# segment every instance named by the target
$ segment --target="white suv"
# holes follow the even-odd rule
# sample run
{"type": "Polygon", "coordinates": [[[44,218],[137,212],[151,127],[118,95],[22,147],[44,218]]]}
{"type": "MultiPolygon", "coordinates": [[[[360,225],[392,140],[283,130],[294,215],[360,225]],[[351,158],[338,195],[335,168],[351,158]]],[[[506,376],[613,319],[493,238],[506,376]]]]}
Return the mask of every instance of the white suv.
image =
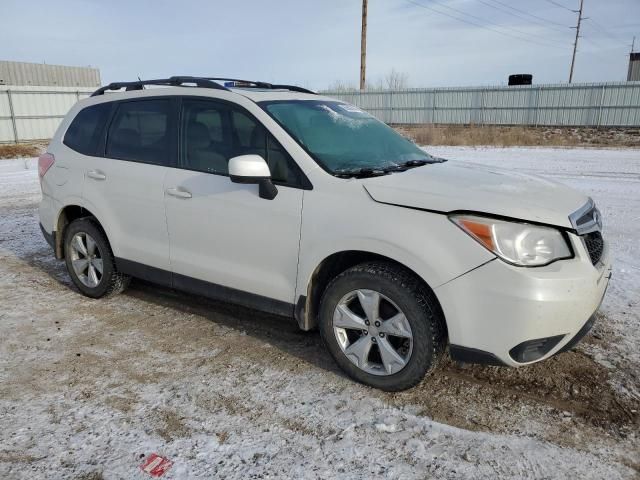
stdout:
{"type": "Polygon", "coordinates": [[[590,329],[611,275],[607,244],[602,240],[600,215],[591,199],[561,184],[528,175],[434,158],[384,124],[354,106],[297,87],[214,78],[174,77],[169,79],[111,84],[71,108],[38,164],[43,196],[40,208],[41,228],[59,259],[64,259],[73,282],[83,294],[96,298],[123,291],[132,277],[294,318],[304,331],[318,327],[332,357],[354,379],[386,391],[413,387],[436,364],[448,345],[450,357],[467,362],[515,366],[532,363],[573,347],[590,329]]]}

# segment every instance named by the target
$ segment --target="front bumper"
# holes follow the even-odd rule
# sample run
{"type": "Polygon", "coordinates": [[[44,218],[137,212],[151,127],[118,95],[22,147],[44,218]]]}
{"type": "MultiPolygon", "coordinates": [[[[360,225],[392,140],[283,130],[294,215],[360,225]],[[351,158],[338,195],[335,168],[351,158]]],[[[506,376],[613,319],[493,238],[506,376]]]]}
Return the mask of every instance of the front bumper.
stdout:
{"type": "Polygon", "coordinates": [[[611,274],[609,252],[606,244],[600,261],[593,266],[580,236],[569,234],[576,257],[571,259],[558,261],[544,267],[528,268],[513,266],[496,259],[437,288],[436,293],[445,314],[453,358],[468,362],[498,365],[518,366],[537,362],[574,346],[591,328],[595,314],[604,296],[611,274]]]}

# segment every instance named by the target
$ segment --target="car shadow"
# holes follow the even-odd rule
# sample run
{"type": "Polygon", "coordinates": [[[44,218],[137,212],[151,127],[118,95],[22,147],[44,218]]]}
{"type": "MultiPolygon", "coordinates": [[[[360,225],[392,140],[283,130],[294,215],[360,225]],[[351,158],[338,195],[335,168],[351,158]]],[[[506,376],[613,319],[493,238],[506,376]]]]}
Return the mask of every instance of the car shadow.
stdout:
{"type": "Polygon", "coordinates": [[[307,332],[300,330],[295,319],[266,313],[235,304],[215,300],[164,287],[135,278],[123,295],[191,315],[198,315],[214,323],[249,335],[305,362],[344,377],[345,376],[333,361],[324,347],[318,331],[307,332]]]}
{"type": "MultiPolygon", "coordinates": [[[[183,292],[134,278],[131,286],[121,295],[174,310],[185,314],[201,316],[214,323],[249,335],[305,362],[336,374],[345,377],[323,346],[320,336],[317,331],[305,332],[300,330],[295,319],[270,314],[238,305],[211,299],[183,292]]],[[[50,247],[45,241],[35,227],[33,235],[29,235],[32,245],[28,249],[21,248],[12,241],[4,242],[2,246],[12,252],[14,256],[53,280],[64,288],[69,288],[81,295],[68,275],[64,261],[56,260],[50,247]]]]}

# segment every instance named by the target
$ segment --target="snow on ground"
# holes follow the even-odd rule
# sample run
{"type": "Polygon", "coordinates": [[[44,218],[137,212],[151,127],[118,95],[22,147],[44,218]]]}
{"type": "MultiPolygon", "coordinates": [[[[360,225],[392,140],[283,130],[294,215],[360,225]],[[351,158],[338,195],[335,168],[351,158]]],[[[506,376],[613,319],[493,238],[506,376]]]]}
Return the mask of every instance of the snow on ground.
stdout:
{"type": "Polygon", "coordinates": [[[427,149],[436,155],[502,166],[550,176],[590,193],[605,215],[606,233],[616,256],[614,275],[596,334],[573,351],[529,368],[459,367],[448,362],[423,383],[409,392],[387,394],[353,383],[339,372],[322,348],[317,334],[299,332],[293,322],[226,304],[201,299],[138,282],[122,295],[98,302],[81,296],[71,285],[62,263],[55,261],[40,233],[37,221],[38,182],[33,160],[0,161],[0,479],[47,478],[150,478],[138,469],[144,458],[155,451],[175,462],[164,478],[488,478],[636,478],[638,473],[638,302],[640,262],[638,253],[640,198],[640,151],[626,150],[444,148],[427,149]]]}

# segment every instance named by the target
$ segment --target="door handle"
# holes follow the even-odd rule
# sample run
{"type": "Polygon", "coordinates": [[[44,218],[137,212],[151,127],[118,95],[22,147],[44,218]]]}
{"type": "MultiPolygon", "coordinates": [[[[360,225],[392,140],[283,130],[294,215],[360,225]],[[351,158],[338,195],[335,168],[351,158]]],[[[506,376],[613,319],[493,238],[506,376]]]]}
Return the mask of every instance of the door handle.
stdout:
{"type": "Polygon", "coordinates": [[[97,180],[106,180],[106,175],[103,173],[97,170],[94,170],[87,172],[87,177],[97,180]]]}
{"type": "Polygon", "coordinates": [[[167,194],[175,197],[180,198],[187,199],[192,198],[192,194],[190,192],[183,189],[177,188],[173,187],[175,188],[168,188],[166,191],[167,194]]]}

